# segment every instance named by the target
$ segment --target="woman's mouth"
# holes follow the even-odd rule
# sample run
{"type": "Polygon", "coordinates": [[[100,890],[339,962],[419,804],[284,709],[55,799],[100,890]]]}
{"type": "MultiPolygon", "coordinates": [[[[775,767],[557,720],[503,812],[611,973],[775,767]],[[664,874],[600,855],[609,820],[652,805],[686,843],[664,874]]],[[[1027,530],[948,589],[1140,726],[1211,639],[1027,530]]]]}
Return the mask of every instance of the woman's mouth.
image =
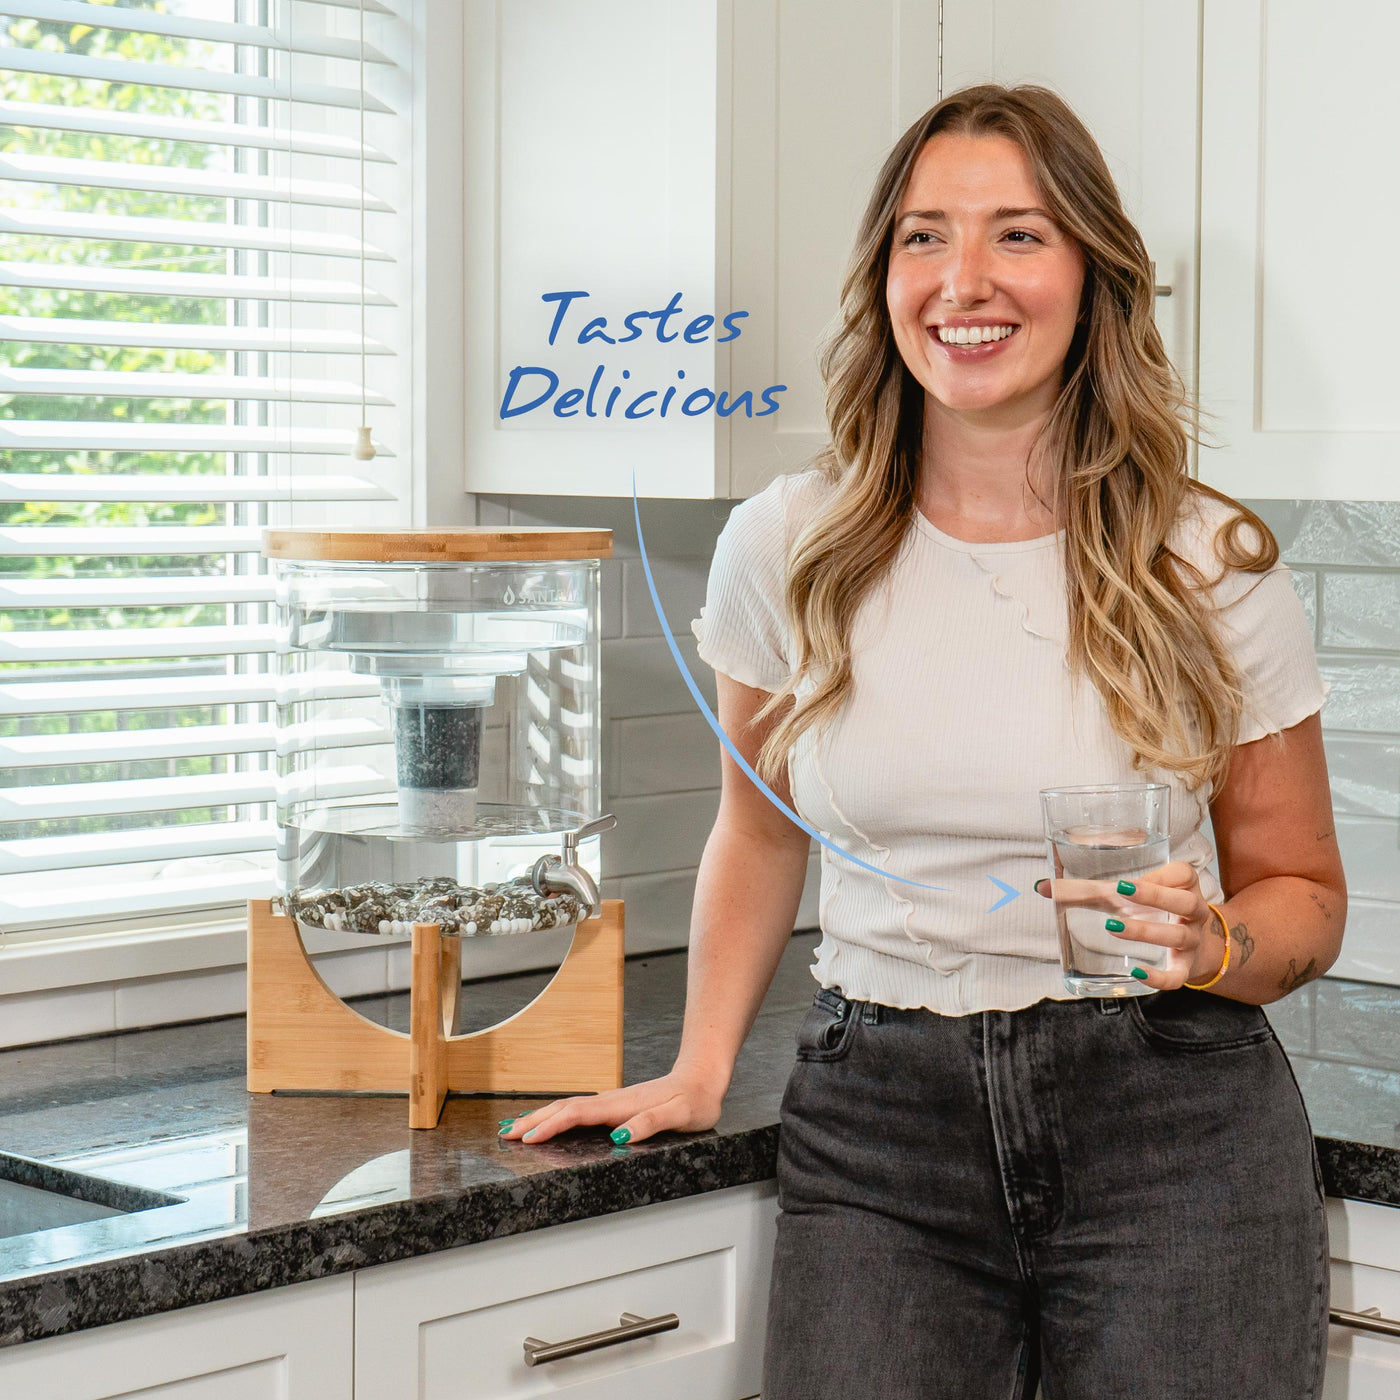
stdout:
{"type": "Polygon", "coordinates": [[[940,351],[955,363],[982,361],[995,356],[1020,329],[1019,324],[1005,323],[1000,325],[971,328],[949,328],[934,326],[928,327],[928,334],[940,351]],[[969,339],[959,340],[944,340],[941,336],[954,334],[976,335],[980,338],[976,344],[969,339]]]}

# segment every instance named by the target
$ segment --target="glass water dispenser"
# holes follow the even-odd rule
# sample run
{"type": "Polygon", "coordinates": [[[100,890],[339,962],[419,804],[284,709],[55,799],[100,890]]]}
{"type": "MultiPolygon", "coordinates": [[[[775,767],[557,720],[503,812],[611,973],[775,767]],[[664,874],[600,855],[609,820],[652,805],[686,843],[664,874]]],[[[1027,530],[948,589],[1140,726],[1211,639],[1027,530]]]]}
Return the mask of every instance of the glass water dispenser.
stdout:
{"type": "Polygon", "coordinates": [[[612,548],[609,530],[463,529],[380,533],[271,529],[263,538],[278,590],[277,764],[280,898],[249,903],[247,1055],[249,1091],[407,1093],[411,1129],[436,1127],[448,1094],[547,1094],[599,1092],[622,1084],[624,903],[599,897],[599,837],[615,820],[600,814],[599,569],[612,548]],[[549,983],[520,1011],[491,1027],[462,1033],[458,1021],[465,941],[555,927],[569,930],[569,948],[549,983]],[[409,1031],[376,1024],[339,998],[312,965],[304,935],[316,931],[410,937],[409,1031]]]}
{"type": "Polygon", "coordinates": [[[599,834],[613,819],[600,817],[599,560],[611,552],[607,530],[459,529],[376,533],[270,529],[264,546],[276,575],[279,623],[277,731],[279,868],[283,907],[301,929],[402,936],[417,923],[436,923],[445,935],[473,938],[557,927],[588,917],[598,906],[599,834]]]}

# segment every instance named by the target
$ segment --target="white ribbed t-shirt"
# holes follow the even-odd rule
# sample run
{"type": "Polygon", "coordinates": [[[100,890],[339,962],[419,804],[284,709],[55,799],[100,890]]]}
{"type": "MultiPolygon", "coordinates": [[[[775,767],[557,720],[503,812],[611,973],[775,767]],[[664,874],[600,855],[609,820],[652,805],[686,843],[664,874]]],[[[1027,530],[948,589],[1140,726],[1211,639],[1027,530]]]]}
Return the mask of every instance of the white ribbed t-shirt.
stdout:
{"type": "MultiPolygon", "coordinates": [[[[819,740],[806,730],[788,758],[795,810],[823,836],[871,865],[948,892],[928,891],[875,874],[823,846],[816,980],[853,998],[956,1015],[1071,997],[1061,980],[1053,906],[1031,888],[1049,869],[1038,790],[1062,785],[1154,781],[1170,783],[1171,858],[1195,864],[1206,900],[1217,903],[1223,894],[1209,866],[1215,852],[1200,828],[1208,816],[1209,787],[1193,795],[1171,770],[1133,771],[1130,748],[1111,729],[1100,693],[1085,676],[1072,694],[1067,656],[1068,621],[1060,534],[1021,542],[970,543],[948,536],[917,511],[890,571],[860,604],[852,629],[854,693],[819,740]],[[1022,893],[991,913],[1003,895],[992,875],[1022,893]]],[[[691,624],[705,663],[749,686],[778,690],[796,667],[783,601],[788,547],[831,490],[816,469],[779,478],[734,509],[717,543],[702,615],[691,624]]],[[[1194,509],[1179,522],[1172,546],[1217,583],[1210,594],[1243,677],[1246,705],[1239,743],[1291,726],[1323,706],[1331,686],[1320,677],[1308,622],[1285,564],[1264,575],[1224,569],[1210,546],[1216,527],[1230,514],[1226,505],[1193,494],[1194,509]]]]}

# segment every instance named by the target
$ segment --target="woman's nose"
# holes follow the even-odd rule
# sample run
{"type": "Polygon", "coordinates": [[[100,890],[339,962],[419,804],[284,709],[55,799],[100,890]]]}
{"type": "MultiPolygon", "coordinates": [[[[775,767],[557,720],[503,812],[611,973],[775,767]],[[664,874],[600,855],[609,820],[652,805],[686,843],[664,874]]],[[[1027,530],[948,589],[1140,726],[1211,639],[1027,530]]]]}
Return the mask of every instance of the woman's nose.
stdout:
{"type": "Polygon", "coordinates": [[[991,294],[991,272],[988,251],[983,244],[975,240],[965,240],[954,245],[944,265],[945,277],[944,295],[946,300],[955,305],[968,306],[987,299],[991,294]]]}

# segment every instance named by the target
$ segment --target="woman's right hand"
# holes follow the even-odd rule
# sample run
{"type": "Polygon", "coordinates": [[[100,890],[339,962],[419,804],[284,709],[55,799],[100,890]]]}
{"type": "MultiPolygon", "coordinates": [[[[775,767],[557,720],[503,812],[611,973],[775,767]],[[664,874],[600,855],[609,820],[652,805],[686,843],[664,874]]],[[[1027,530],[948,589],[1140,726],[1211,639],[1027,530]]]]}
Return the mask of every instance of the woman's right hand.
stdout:
{"type": "MultiPolygon", "coordinates": [[[[735,1060],[795,927],[812,842],[806,831],[790,822],[752,782],[727,749],[721,746],[721,799],[715,826],[706,843],[697,875],[687,967],[685,1029],[672,1071],[659,1078],[594,1095],[557,1099],[505,1123],[501,1139],[539,1145],[575,1127],[602,1125],[611,1128],[614,1143],[639,1142],[663,1131],[699,1132],[716,1126],[735,1060]]],[[[771,695],[716,671],[719,721],[748,765],[756,765],[762,746],[794,702],[760,722],[755,717],[771,695]]],[[[790,807],[792,797],[785,774],[773,789],[790,807]]]]}
{"type": "Polygon", "coordinates": [[[590,1125],[610,1125],[612,1141],[619,1144],[641,1141],[660,1131],[701,1131],[714,1127],[720,1116],[723,1091],[701,1077],[674,1071],[660,1078],[596,1094],[558,1099],[518,1116],[501,1131],[502,1140],[519,1140],[531,1144],[541,1143],[571,1128],[590,1125]]]}

